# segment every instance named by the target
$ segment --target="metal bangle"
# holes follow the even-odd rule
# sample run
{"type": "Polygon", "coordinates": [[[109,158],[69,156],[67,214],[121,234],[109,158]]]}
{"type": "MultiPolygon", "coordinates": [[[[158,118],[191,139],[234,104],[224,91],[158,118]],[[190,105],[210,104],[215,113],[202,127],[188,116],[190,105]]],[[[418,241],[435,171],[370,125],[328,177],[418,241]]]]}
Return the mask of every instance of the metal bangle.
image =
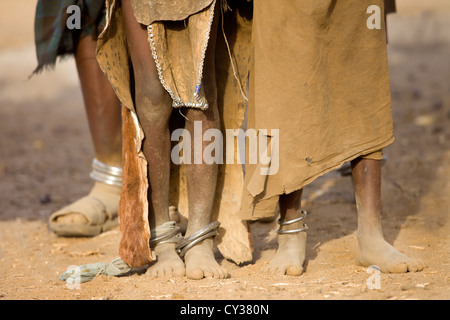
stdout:
{"type": "Polygon", "coordinates": [[[182,240],[177,244],[176,249],[180,256],[183,257],[188,250],[203,240],[207,238],[215,236],[217,234],[217,230],[221,222],[215,221],[194,233],[189,236],[189,237],[182,240]]]}
{"type": "Polygon", "coordinates": [[[92,164],[93,169],[89,176],[94,180],[110,185],[121,186],[122,184],[122,168],[108,165],[94,158],[92,164]]]}
{"type": "Polygon", "coordinates": [[[98,171],[116,176],[122,176],[122,169],[123,168],[119,167],[108,165],[102,162],[95,158],[94,157],[92,164],[93,169],[97,170],[98,171]]]}
{"type": "Polygon", "coordinates": [[[94,180],[107,184],[111,185],[120,186],[122,185],[122,178],[120,177],[116,177],[101,173],[99,172],[93,171],[90,173],[90,177],[94,180]]]}
{"type": "Polygon", "coordinates": [[[187,251],[196,245],[200,242],[207,238],[213,237],[218,233],[216,232],[218,231],[214,230],[197,238],[186,244],[185,245],[183,248],[180,248],[177,250],[180,257],[184,257],[187,251]]]}
{"type": "Polygon", "coordinates": [[[304,210],[301,210],[302,216],[299,217],[291,220],[285,221],[282,222],[281,219],[277,219],[279,220],[277,221],[280,226],[289,225],[298,222],[302,220],[307,216],[308,212],[304,210]]]}
{"type": "Polygon", "coordinates": [[[303,224],[303,228],[296,229],[290,230],[277,230],[277,233],[280,234],[289,234],[296,233],[308,230],[308,226],[305,224],[303,224]]]}
{"type": "Polygon", "coordinates": [[[174,229],[167,232],[159,236],[154,237],[149,240],[149,244],[151,248],[154,248],[156,245],[164,243],[177,243],[179,240],[179,231],[180,229],[177,225],[174,229]]]}

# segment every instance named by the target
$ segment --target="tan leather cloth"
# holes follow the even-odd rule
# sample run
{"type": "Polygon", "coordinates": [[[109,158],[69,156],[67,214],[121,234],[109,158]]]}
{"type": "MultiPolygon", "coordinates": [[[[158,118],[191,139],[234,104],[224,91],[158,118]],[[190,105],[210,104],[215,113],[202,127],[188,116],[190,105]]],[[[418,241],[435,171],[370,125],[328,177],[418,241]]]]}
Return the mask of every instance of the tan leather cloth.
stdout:
{"type": "Polygon", "coordinates": [[[131,0],[134,14],[138,22],[145,25],[149,25],[157,21],[180,21],[186,19],[191,15],[199,12],[211,5],[213,0],[169,0],[171,1],[163,0],[131,0]]]}
{"type": "Polygon", "coordinates": [[[149,40],[151,49],[155,59],[162,84],[166,89],[172,98],[174,107],[182,107],[184,106],[205,109],[208,107],[204,95],[202,83],[202,74],[206,51],[210,37],[210,32],[211,24],[215,11],[213,7],[208,8],[188,17],[189,23],[185,23],[181,21],[174,22],[170,21],[159,21],[152,23],[149,27],[149,40]]]}
{"type": "MultiPolygon", "coordinates": [[[[330,0],[285,0],[269,1],[255,0],[253,21],[254,63],[251,70],[248,126],[256,129],[279,130],[278,143],[279,150],[278,157],[278,173],[271,175],[262,175],[260,170],[265,167],[261,164],[246,164],[246,173],[242,204],[242,217],[246,219],[256,219],[273,216],[280,195],[301,189],[318,177],[357,157],[377,151],[393,142],[393,134],[383,0],[334,1],[330,0]],[[370,29],[367,24],[373,13],[367,13],[368,6],[378,5],[380,29],[370,29]]],[[[258,146],[262,148],[275,145],[268,140],[268,144],[258,146]]]]}
{"type": "MultiPolygon", "coordinates": [[[[119,256],[132,267],[138,267],[149,263],[153,260],[148,243],[150,236],[148,217],[147,182],[147,162],[141,150],[144,134],[137,118],[130,89],[130,60],[121,9],[119,1],[111,0],[107,2],[107,25],[98,41],[97,58],[102,69],[108,77],[123,105],[123,151],[122,155],[123,177],[122,193],[119,210],[119,219],[122,236],[119,248],[119,256]]],[[[155,63],[160,66],[160,80],[176,103],[180,97],[180,104],[174,103],[175,107],[191,103],[198,85],[199,74],[202,65],[203,51],[209,35],[205,32],[211,22],[212,6],[197,11],[198,0],[182,1],[193,5],[184,28],[184,21],[159,21],[159,19],[175,19],[171,12],[167,15],[160,11],[158,21],[154,21],[149,29],[149,48],[156,56],[155,63]],[[180,64],[180,55],[185,62],[180,64]]],[[[245,3],[243,10],[237,7],[224,13],[224,29],[230,49],[229,53],[220,24],[216,46],[217,61],[216,70],[218,101],[222,130],[240,128],[244,118],[246,102],[238,85],[246,82],[249,67],[251,34],[251,15],[245,9],[252,4],[245,3]]],[[[251,246],[246,221],[239,217],[241,195],[243,184],[243,167],[239,164],[234,165],[220,165],[213,215],[213,219],[222,222],[215,240],[218,248],[224,257],[238,263],[252,260],[251,246]]],[[[184,165],[176,166],[172,164],[171,171],[170,197],[171,205],[175,205],[182,214],[188,217],[187,192],[184,165]]],[[[151,5],[147,9],[134,7],[137,18],[141,21],[151,21],[153,13],[142,14],[142,11],[151,10],[151,5]]],[[[163,4],[165,1],[140,1],[141,4],[163,4]]],[[[201,87],[197,94],[200,102],[204,101],[201,87]]]]}
{"type": "Polygon", "coordinates": [[[368,154],[362,155],[361,158],[365,159],[378,160],[382,160],[384,157],[383,152],[382,150],[378,150],[373,152],[372,152],[368,154]]]}

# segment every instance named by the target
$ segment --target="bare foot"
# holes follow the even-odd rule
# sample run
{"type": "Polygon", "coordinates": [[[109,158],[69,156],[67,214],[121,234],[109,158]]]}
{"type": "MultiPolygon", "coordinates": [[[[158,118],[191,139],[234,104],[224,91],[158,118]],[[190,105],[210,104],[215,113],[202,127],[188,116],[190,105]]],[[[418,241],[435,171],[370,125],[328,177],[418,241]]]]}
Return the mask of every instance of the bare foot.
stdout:
{"type": "Polygon", "coordinates": [[[359,253],[356,259],[356,262],[361,265],[367,267],[373,265],[378,266],[381,271],[387,273],[396,273],[415,272],[420,271],[427,267],[424,263],[419,260],[411,258],[400,252],[393,247],[382,238],[384,237],[376,236],[370,237],[358,237],[359,249],[359,253]]]}
{"type": "Polygon", "coordinates": [[[165,244],[160,244],[155,247],[155,251],[157,259],[148,269],[146,273],[150,276],[155,278],[170,277],[181,277],[185,275],[185,267],[183,262],[176,252],[174,243],[163,243],[165,244]]]}
{"type": "Polygon", "coordinates": [[[201,279],[205,277],[210,277],[219,279],[223,279],[228,276],[228,272],[219,265],[216,260],[214,256],[212,239],[206,239],[202,241],[202,242],[188,250],[185,255],[186,272],[186,276],[190,279],[197,280],[201,279]]]}
{"type": "Polygon", "coordinates": [[[278,248],[276,253],[264,270],[265,272],[281,275],[300,276],[303,272],[303,265],[305,260],[306,246],[306,232],[297,232],[299,233],[285,234],[280,234],[277,236],[278,242],[278,248]]]}

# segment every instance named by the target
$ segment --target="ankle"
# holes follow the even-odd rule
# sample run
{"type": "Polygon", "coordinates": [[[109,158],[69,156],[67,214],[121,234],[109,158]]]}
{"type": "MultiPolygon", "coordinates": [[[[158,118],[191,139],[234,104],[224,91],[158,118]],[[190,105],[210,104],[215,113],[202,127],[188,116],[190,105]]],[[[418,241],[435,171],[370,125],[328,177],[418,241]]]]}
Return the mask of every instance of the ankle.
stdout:
{"type": "Polygon", "coordinates": [[[382,232],[380,228],[370,228],[363,229],[359,228],[356,233],[356,237],[357,237],[359,243],[363,243],[372,242],[375,240],[381,239],[385,240],[382,232]]]}
{"type": "Polygon", "coordinates": [[[306,231],[308,227],[305,223],[304,225],[304,220],[307,216],[308,212],[304,210],[301,210],[298,216],[294,218],[290,219],[286,219],[286,216],[282,221],[281,218],[277,221],[280,227],[279,228],[277,232],[279,235],[286,234],[293,234],[306,231]]]}
{"type": "Polygon", "coordinates": [[[99,182],[103,185],[119,187],[120,188],[122,184],[122,168],[119,166],[114,166],[106,164],[102,162],[95,158],[94,158],[92,162],[92,170],[90,176],[94,181],[99,182]]]}
{"type": "Polygon", "coordinates": [[[96,180],[92,189],[91,188],[91,193],[105,193],[119,195],[121,194],[121,188],[120,186],[112,185],[97,181],[96,180]]]}

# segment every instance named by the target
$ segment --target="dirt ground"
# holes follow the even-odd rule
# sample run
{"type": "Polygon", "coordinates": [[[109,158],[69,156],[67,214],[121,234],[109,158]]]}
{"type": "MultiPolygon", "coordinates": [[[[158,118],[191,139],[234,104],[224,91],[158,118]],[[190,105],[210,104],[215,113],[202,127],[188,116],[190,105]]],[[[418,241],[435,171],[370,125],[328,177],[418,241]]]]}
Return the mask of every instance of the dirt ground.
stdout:
{"type": "Polygon", "coordinates": [[[70,266],[98,262],[108,262],[117,256],[120,234],[118,228],[93,238],[60,238],[48,230],[47,220],[52,212],[86,194],[92,185],[89,175],[93,151],[73,58],[59,63],[55,70],[27,80],[36,64],[33,40],[34,11],[36,0],[0,0],[0,300],[148,299],[223,300],[358,299],[396,300],[415,299],[425,300],[450,298],[449,222],[450,194],[450,7],[449,1],[425,1],[399,0],[398,13],[388,19],[392,95],[396,142],[385,150],[387,161],[383,168],[383,226],[386,239],[403,253],[422,259],[429,267],[420,273],[380,274],[380,289],[372,289],[367,283],[371,274],[354,263],[357,221],[351,179],[332,171],[305,188],[303,208],[309,210],[306,272],[299,277],[265,275],[261,270],[276,250],[276,222],[251,224],[254,253],[253,261],[239,266],[217,254],[218,261],[230,272],[230,278],[222,280],[207,279],[193,281],[183,278],[153,280],[141,273],[119,278],[101,276],[77,289],[71,289],[57,277],[70,266]]]}

